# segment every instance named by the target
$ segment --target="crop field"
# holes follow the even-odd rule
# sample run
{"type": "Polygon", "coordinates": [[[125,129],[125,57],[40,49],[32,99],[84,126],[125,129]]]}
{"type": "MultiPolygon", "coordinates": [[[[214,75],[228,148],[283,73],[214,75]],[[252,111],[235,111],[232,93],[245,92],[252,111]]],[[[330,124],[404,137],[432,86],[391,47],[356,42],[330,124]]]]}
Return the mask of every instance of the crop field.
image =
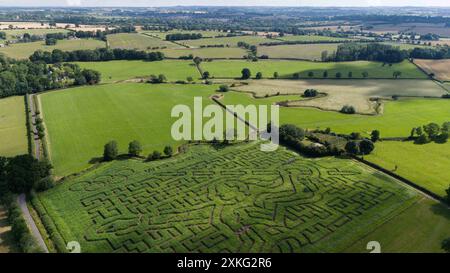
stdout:
{"type": "Polygon", "coordinates": [[[269,60],[254,62],[234,60],[218,60],[210,62],[205,62],[201,64],[203,71],[209,71],[211,75],[217,78],[225,77],[232,78],[240,78],[242,69],[247,68],[251,70],[253,78],[257,72],[262,72],[264,78],[272,78],[275,71],[278,72],[281,78],[288,78],[292,77],[293,73],[300,73],[300,78],[323,78],[324,71],[328,71],[328,78],[336,78],[336,73],[341,72],[341,78],[348,78],[348,73],[352,71],[352,78],[363,78],[362,72],[368,72],[368,78],[393,78],[393,71],[401,71],[401,78],[427,78],[427,76],[423,73],[413,64],[407,61],[390,66],[377,62],[360,61],[350,62],[338,62],[340,63],[327,62],[289,61],[269,60]],[[308,77],[308,72],[313,72],[313,77],[308,77]]]}
{"type": "Polygon", "coordinates": [[[180,48],[180,46],[170,42],[164,41],[160,39],[151,37],[143,34],[129,33],[120,33],[118,34],[112,34],[107,36],[108,43],[111,48],[133,49],[142,50],[150,50],[153,48],[180,48]]]}
{"type": "Polygon", "coordinates": [[[415,63],[424,70],[428,73],[433,73],[435,78],[441,81],[450,81],[450,59],[436,60],[415,59],[414,62],[415,63]]]}
{"type": "Polygon", "coordinates": [[[204,58],[225,58],[223,59],[232,58],[242,58],[248,54],[247,51],[241,48],[234,47],[226,48],[189,48],[173,49],[169,49],[157,50],[164,53],[166,57],[173,58],[178,58],[181,56],[187,56],[191,54],[194,56],[204,58]]]}
{"type": "MultiPolygon", "coordinates": [[[[251,45],[259,45],[260,43],[271,42],[276,42],[276,40],[269,39],[265,37],[259,36],[253,36],[247,35],[245,36],[226,37],[212,38],[207,38],[190,40],[186,40],[178,41],[179,43],[184,44],[191,47],[199,47],[203,45],[205,46],[210,45],[223,45],[232,47],[236,47],[238,42],[245,42],[251,45]]],[[[215,48],[219,51],[220,49],[215,48]]]]}
{"type": "Polygon", "coordinates": [[[12,156],[21,154],[25,154],[28,152],[27,147],[28,149],[25,108],[23,96],[16,96],[7,98],[0,99],[0,156],[12,156]]]}
{"type": "Polygon", "coordinates": [[[270,58],[285,58],[294,59],[311,60],[320,61],[322,52],[326,51],[330,54],[336,51],[338,44],[298,44],[296,45],[290,45],[268,46],[262,46],[258,47],[258,55],[266,55],[270,58]]]}
{"type": "Polygon", "coordinates": [[[283,94],[303,94],[304,90],[311,88],[315,89],[322,93],[326,93],[326,96],[313,99],[290,102],[289,106],[308,106],[326,110],[332,110],[337,111],[341,110],[344,105],[353,105],[358,113],[371,114],[382,112],[382,108],[379,110],[376,102],[369,99],[373,98],[378,98],[391,99],[392,95],[407,96],[434,96],[439,97],[447,92],[432,81],[428,80],[365,80],[363,83],[359,80],[349,80],[345,79],[339,80],[312,80],[255,80],[247,81],[248,85],[242,85],[237,87],[233,87],[233,90],[248,92],[252,93],[256,97],[263,97],[268,95],[283,94]]]}
{"type": "MultiPolygon", "coordinates": [[[[314,129],[318,128],[322,129],[331,128],[334,132],[343,133],[359,132],[364,135],[368,136],[372,130],[380,130],[382,137],[408,137],[412,128],[417,127],[430,122],[434,122],[441,124],[447,120],[450,115],[450,101],[442,99],[401,99],[397,101],[390,101],[385,103],[383,114],[375,116],[361,115],[356,114],[352,115],[343,114],[333,111],[324,111],[307,107],[280,107],[280,124],[294,124],[303,128],[314,129]]],[[[276,100],[277,96],[271,97],[270,101],[263,99],[256,99],[246,94],[238,92],[228,92],[222,100],[226,104],[241,104],[245,105],[252,104],[261,104],[270,105],[276,100]]],[[[286,99],[280,98],[280,102],[286,99]]]]}
{"type": "Polygon", "coordinates": [[[317,41],[319,42],[330,41],[334,42],[339,41],[353,40],[349,38],[342,38],[325,36],[313,35],[288,35],[286,36],[277,38],[278,40],[289,41],[302,41],[307,42],[317,41]]]}
{"type": "Polygon", "coordinates": [[[83,68],[93,69],[99,71],[102,77],[102,83],[109,83],[113,82],[145,77],[148,77],[153,74],[155,75],[164,74],[167,78],[168,81],[186,80],[187,77],[191,77],[194,79],[198,79],[201,75],[192,61],[170,60],[152,62],[140,61],[130,61],[124,60],[126,61],[93,62],[77,62],[78,65],[83,68]]]}
{"type": "Polygon", "coordinates": [[[83,252],[230,252],[337,252],[350,246],[353,242],[394,216],[417,199],[417,194],[388,177],[349,160],[329,158],[313,160],[303,158],[293,153],[280,149],[273,153],[261,152],[258,144],[245,144],[217,150],[207,146],[191,146],[187,153],[167,160],[145,163],[136,160],[118,161],[108,164],[72,180],[67,181],[46,192],[39,194],[40,210],[51,217],[64,241],[79,241],[83,252]]]}
{"type": "Polygon", "coordinates": [[[0,49],[0,53],[3,53],[9,57],[13,58],[22,59],[28,58],[31,55],[37,50],[50,51],[55,49],[59,49],[65,51],[70,51],[84,49],[92,49],[101,48],[106,46],[105,42],[99,40],[93,39],[79,39],[75,40],[58,40],[57,44],[53,46],[48,46],[42,41],[26,43],[19,43],[8,46],[0,49]]]}
{"type": "MultiPolygon", "coordinates": [[[[450,184],[450,167],[450,143],[448,142],[443,144],[431,143],[420,145],[415,144],[411,142],[384,141],[377,143],[375,151],[366,157],[366,159],[379,165],[389,170],[395,170],[396,173],[416,183],[421,186],[442,196],[446,195],[445,190],[449,188],[450,184]],[[431,154],[433,159],[430,159],[431,154]],[[397,165],[397,170],[394,169],[397,165]]],[[[450,119],[449,115],[445,116],[450,119]]]]}
{"type": "Polygon", "coordinates": [[[55,168],[55,175],[65,175],[80,171],[90,165],[89,161],[102,156],[104,144],[111,140],[116,140],[119,144],[120,153],[126,153],[129,141],[138,140],[143,146],[143,155],[147,155],[154,150],[162,151],[165,146],[179,144],[171,137],[171,127],[176,118],[171,118],[171,108],[178,104],[193,105],[193,96],[199,96],[204,98],[204,106],[213,102],[207,98],[216,90],[218,86],[194,85],[173,85],[167,84],[157,85],[134,83],[122,83],[74,88],[64,91],[51,92],[39,95],[45,121],[49,135],[51,160],[55,168]]]}

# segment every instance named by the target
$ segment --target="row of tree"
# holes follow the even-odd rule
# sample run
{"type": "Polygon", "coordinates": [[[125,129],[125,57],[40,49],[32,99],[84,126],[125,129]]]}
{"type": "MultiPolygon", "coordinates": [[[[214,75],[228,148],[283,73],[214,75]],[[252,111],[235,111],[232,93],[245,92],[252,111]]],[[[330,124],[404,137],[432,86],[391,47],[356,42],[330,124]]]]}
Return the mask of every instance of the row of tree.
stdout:
{"type": "MultiPolygon", "coordinates": [[[[118,143],[114,139],[104,145],[104,149],[103,158],[104,161],[111,161],[116,159],[119,155],[118,143]]],[[[129,142],[128,149],[128,155],[134,157],[140,157],[143,150],[142,146],[140,142],[136,140],[129,142]]],[[[148,155],[147,160],[151,161],[152,160],[156,160],[162,158],[162,154],[158,151],[155,151],[148,155]]],[[[171,146],[167,145],[163,150],[165,157],[171,157],[173,154],[173,150],[171,146]]]]}
{"type": "Polygon", "coordinates": [[[201,33],[175,33],[171,34],[167,34],[165,38],[168,41],[188,40],[200,39],[203,37],[201,33]]]}
{"type": "Polygon", "coordinates": [[[65,88],[74,85],[94,84],[99,82],[101,76],[99,72],[87,69],[81,69],[77,64],[62,64],[50,65],[40,62],[33,62],[26,60],[13,60],[0,56],[0,98],[16,95],[23,95],[27,93],[35,93],[53,89],[65,88]]]}
{"type": "Polygon", "coordinates": [[[410,137],[415,139],[415,143],[420,144],[424,144],[428,143],[432,141],[439,143],[444,143],[448,140],[450,133],[450,122],[444,122],[441,127],[436,123],[431,123],[418,127],[412,128],[411,132],[410,137]]]}
{"type": "Polygon", "coordinates": [[[118,49],[97,48],[99,49],[89,50],[63,51],[56,49],[50,52],[40,50],[36,51],[30,56],[30,60],[34,62],[41,61],[49,64],[53,63],[83,61],[81,62],[99,61],[122,60],[136,60],[159,61],[164,59],[164,54],[160,52],[148,52],[131,49],[118,49]]]}

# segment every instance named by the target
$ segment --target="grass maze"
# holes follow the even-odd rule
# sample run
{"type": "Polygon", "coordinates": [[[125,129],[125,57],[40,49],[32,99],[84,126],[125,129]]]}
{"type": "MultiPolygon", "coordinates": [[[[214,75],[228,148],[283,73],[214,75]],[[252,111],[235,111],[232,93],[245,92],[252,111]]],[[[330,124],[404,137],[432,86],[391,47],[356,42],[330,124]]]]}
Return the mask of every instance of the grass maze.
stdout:
{"type": "Polygon", "coordinates": [[[62,232],[66,241],[74,239],[69,236],[76,236],[85,252],[297,252],[328,251],[338,245],[347,247],[359,232],[367,233],[373,222],[382,220],[404,202],[414,197],[414,193],[379,174],[373,175],[352,161],[331,159],[309,160],[283,150],[272,153],[261,152],[258,145],[243,145],[218,151],[208,147],[192,147],[188,154],[165,161],[146,163],[134,161],[115,162],[99,170],[63,184],[41,195],[40,200],[58,224],[62,216],[65,221],[60,227],[72,227],[62,232]],[[77,213],[79,218],[67,217],[72,213],[77,213]],[[346,233],[340,236],[336,241],[337,233],[346,233]]]}

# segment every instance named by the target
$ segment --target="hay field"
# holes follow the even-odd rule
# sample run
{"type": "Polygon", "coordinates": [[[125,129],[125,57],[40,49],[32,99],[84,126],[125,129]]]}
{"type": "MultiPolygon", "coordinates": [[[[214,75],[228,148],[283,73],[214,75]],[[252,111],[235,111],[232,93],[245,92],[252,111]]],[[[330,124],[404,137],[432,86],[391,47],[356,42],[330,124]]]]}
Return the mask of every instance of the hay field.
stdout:
{"type": "Polygon", "coordinates": [[[330,54],[336,50],[339,44],[299,44],[295,45],[290,45],[268,46],[258,46],[258,56],[267,55],[270,59],[277,58],[288,58],[305,60],[320,61],[322,52],[326,51],[330,54]]]}
{"type": "Polygon", "coordinates": [[[182,47],[173,43],[161,40],[161,39],[151,37],[143,34],[131,33],[119,33],[117,34],[112,34],[107,36],[108,43],[111,48],[131,49],[144,50],[150,50],[153,48],[178,48],[182,47]]]}
{"type": "Polygon", "coordinates": [[[428,73],[434,73],[434,77],[439,80],[442,81],[450,81],[450,59],[437,60],[415,59],[414,62],[415,63],[424,70],[428,73]]]}
{"type": "Polygon", "coordinates": [[[428,80],[367,80],[363,81],[359,80],[252,80],[247,81],[248,85],[243,85],[233,88],[234,90],[254,93],[255,97],[263,97],[267,95],[282,94],[303,94],[304,90],[312,88],[317,90],[321,93],[326,93],[328,96],[312,99],[290,102],[289,106],[308,106],[326,110],[331,110],[338,111],[345,105],[353,105],[358,113],[371,114],[376,114],[377,106],[376,102],[370,100],[370,98],[380,98],[391,99],[392,95],[411,96],[440,96],[446,92],[433,82],[428,80]]]}

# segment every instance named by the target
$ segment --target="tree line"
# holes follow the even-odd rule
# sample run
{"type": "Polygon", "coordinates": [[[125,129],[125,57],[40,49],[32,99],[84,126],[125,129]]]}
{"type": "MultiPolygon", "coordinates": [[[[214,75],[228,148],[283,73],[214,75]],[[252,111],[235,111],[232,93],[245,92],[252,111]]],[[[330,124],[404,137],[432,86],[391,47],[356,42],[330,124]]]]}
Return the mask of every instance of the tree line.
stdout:
{"type": "Polygon", "coordinates": [[[168,41],[189,40],[200,39],[202,38],[202,34],[200,33],[174,33],[172,34],[167,34],[165,38],[168,41]]]}
{"type": "Polygon", "coordinates": [[[52,52],[49,52],[40,50],[36,51],[30,56],[30,60],[34,62],[40,61],[49,64],[64,62],[72,62],[76,61],[87,62],[99,61],[122,60],[135,60],[158,61],[163,60],[165,57],[162,52],[148,52],[131,49],[122,49],[118,48],[114,49],[102,48],[91,50],[86,50],[64,51],[55,48],[52,52]]]}
{"type": "Polygon", "coordinates": [[[95,84],[99,82],[101,77],[100,73],[96,71],[88,69],[81,69],[77,64],[63,64],[49,65],[42,62],[32,62],[28,60],[16,60],[10,59],[0,56],[0,98],[17,95],[23,95],[29,93],[35,93],[55,89],[64,88],[75,85],[95,84]]]}

